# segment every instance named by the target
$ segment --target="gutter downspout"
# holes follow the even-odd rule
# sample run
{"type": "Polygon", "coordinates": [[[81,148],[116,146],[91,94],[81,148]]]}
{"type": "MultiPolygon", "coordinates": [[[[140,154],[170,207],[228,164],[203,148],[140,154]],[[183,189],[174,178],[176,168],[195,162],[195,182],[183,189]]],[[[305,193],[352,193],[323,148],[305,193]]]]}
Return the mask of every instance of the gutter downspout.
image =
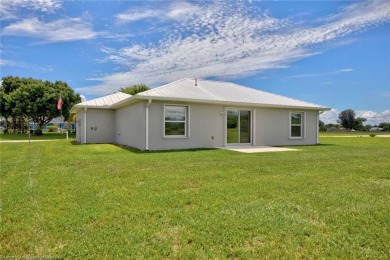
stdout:
{"type": "Polygon", "coordinates": [[[146,104],[145,123],[145,150],[148,151],[149,151],[149,108],[152,101],[153,100],[149,99],[147,104],[146,104]]]}
{"type": "Polygon", "coordinates": [[[87,107],[85,107],[84,112],[84,130],[83,128],[84,135],[84,139],[83,143],[86,144],[87,142],[86,134],[87,132],[87,123],[86,125],[87,121],[87,107]]]}

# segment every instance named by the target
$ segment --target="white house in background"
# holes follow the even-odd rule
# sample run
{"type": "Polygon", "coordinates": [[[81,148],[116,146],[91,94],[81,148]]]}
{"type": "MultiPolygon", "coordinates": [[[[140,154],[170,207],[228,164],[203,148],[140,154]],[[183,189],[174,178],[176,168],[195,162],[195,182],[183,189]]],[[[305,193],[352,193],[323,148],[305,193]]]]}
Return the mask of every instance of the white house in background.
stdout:
{"type": "Polygon", "coordinates": [[[242,145],[251,146],[309,145],[319,143],[318,132],[319,113],[330,108],[250,88],[227,82],[205,80],[183,79],[132,96],[122,93],[117,93],[77,104],[71,110],[77,114],[77,141],[81,143],[115,143],[129,146],[142,150],[159,150],[201,148],[212,148],[242,145]]]}

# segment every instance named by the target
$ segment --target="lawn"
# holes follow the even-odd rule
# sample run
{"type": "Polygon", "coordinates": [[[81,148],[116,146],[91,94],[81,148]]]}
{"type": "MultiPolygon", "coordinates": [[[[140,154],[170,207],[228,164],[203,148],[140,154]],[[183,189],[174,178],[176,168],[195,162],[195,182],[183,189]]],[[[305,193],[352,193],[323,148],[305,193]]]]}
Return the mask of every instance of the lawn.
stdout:
{"type": "Polygon", "coordinates": [[[1,161],[1,212],[0,255],[13,257],[104,258],[110,259],[135,258],[199,259],[299,258],[357,258],[390,259],[390,138],[334,138],[329,136],[321,139],[322,145],[299,147],[300,151],[292,152],[246,154],[225,150],[199,150],[160,152],[139,152],[108,144],[96,145],[78,145],[68,140],[29,143],[0,143],[1,161]]]}
{"type": "MultiPolygon", "coordinates": [[[[3,140],[24,140],[28,141],[30,137],[30,140],[42,140],[61,139],[66,139],[66,132],[44,132],[44,134],[39,136],[35,135],[23,134],[0,134],[0,141],[3,140]]],[[[73,133],[68,133],[68,138],[75,138],[75,134],[73,133]]]]}

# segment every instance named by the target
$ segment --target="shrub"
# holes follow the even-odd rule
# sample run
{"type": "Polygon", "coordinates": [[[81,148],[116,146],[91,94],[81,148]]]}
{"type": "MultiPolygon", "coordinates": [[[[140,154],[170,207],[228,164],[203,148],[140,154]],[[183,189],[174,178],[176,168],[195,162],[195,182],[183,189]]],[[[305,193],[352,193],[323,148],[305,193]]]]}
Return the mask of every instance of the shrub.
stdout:
{"type": "Polygon", "coordinates": [[[58,131],[58,127],[56,126],[48,126],[47,128],[48,132],[57,132],[58,131]]]}
{"type": "Polygon", "coordinates": [[[377,136],[376,135],[372,133],[368,136],[373,137],[377,136]]]}
{"type": "Polygon", "coordinates": [[[35,132],[35,136],[36,135],[38,136],[43,135],[42,131],[39,129],[38,128],[35,132]]]}

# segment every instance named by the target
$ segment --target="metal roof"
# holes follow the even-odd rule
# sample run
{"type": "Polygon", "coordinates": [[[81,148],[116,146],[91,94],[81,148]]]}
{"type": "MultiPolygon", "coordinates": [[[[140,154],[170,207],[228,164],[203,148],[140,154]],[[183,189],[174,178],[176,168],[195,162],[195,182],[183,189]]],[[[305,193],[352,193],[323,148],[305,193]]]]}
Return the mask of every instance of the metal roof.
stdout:
{"type": "Polygon", "coordinates": [[[311,109],[320,110],[329,110],[329,108],[322,106],[279,95],[227,82],[206,80],[183,79],[162,86],[154,89],[137,94],[132,98],[169,99],[198,102],[231,104],[256,106],[275,107],[290,107],[311,109]]]}
{"type": "Polygon", "coordinates": [[[87,108],[103,108],[110,109],[112,105],[116,104],[117,103],[130,97],[131,97],[131,95],[120,92],[119,92],[99,98],[91,100],[76,104],[72,109],[72,112],[76,112],[81,109],[86,107],[87,108]]]}
{"type": "Polygon", "coordinates": [[[330,110],[330,108],[283,96],[227,82],[185,78],[132,96],[120,92],[116,93],[96,99],[80,103],[76,105],[72,108],[72,112],[76,112],[84,107],[91,108],[116,109],[141,100],[164,100],[192,102],[238,106],[268,107],[291,108],[317,110],[330,110]]]}

